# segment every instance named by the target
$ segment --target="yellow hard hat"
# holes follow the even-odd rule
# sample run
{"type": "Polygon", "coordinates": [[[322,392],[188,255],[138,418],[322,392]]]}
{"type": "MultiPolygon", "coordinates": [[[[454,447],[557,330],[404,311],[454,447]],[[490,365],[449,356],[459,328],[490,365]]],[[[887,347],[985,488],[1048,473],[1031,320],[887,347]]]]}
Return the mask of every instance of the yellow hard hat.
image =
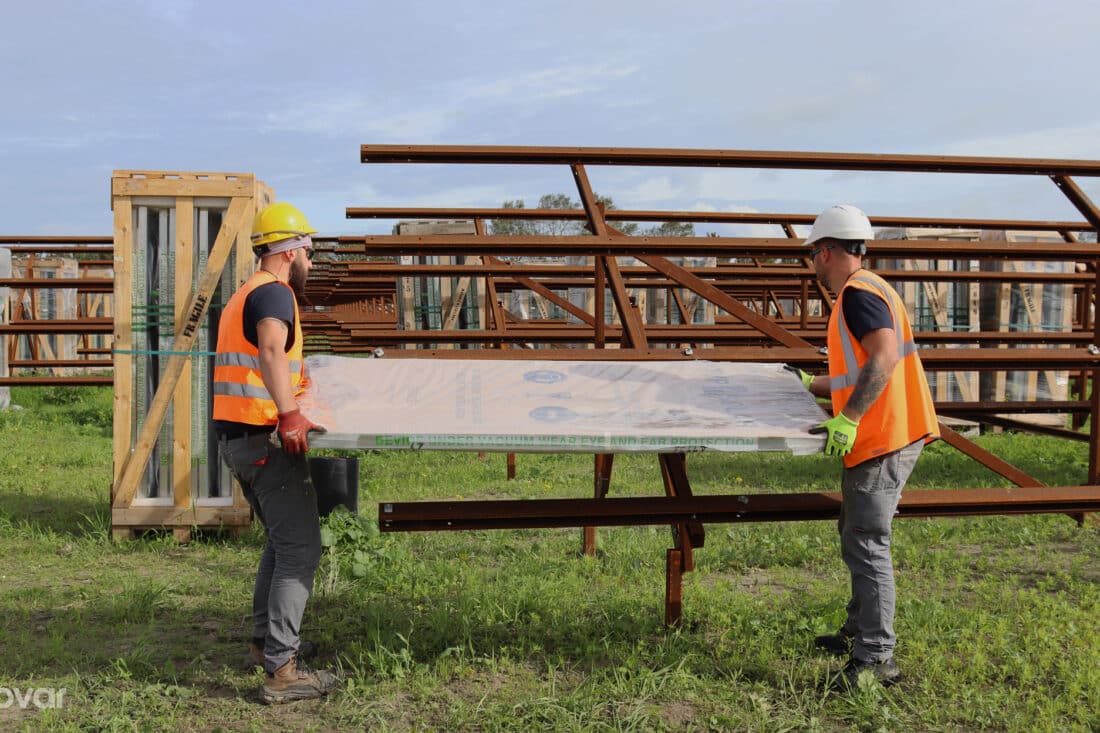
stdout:
{"type": "Polygon", "coordinates": [[[293,237],[316,233],[300,210],[288,203],[282,202],[276,202],[265,207],[256,214],[253,222],[251,238],[252,246],[256,248],[293,237]]]}

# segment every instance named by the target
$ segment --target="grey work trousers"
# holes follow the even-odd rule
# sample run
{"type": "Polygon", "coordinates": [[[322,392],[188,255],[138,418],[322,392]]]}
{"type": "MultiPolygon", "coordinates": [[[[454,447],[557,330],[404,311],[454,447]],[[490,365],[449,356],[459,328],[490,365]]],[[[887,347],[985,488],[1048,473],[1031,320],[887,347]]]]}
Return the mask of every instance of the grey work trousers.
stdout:
{"type": "Polygon", "coordinates": [[[844,629],[853,636],[852,656],[861,660],[874,662],[891,658],[896,642],[893,624],[896,600],[894,573],[891,551],[892,521],[904,487],[923,448],[924,440],[919,440],[903,448],[843,470],[842,481],[842,502],[838,524],[842,557],[850,572],[851,592],[844,629]]]}
{"type": "Polygon", "coordinates": [[[321,557],[321,543],[317,501],[306,457],[289,455],[266,433],[220,441],[222,459],[241,485],[245,496],[266,529],[266,543],[259,563],[253,597],[254,639],[264,638],[265,671],[271,673],[285,664],[298,649],[300,625],[313,585],[314,575],[321,557]]]}

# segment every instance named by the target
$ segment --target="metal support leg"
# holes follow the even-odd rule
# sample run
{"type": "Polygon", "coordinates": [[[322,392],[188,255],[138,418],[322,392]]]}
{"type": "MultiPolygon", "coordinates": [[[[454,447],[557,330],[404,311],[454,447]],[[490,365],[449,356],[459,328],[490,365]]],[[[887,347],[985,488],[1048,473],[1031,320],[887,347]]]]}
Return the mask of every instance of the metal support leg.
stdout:
{"type": "Polygon", "coordinates": [[[666,557],[666,593],[665,622],[666,626],[680,626],[682,615],[682,572],[683,572],[681,551],[676,549],[668,549],[666,557]]]}
{"type": "MultiPolygon", "coordinates": [[[[693,548],[704,546],[705,534],[702,524],[698,522],[684,522],[672,525],[674,548],[668,550],[666,561],[666,589],[665,622],[667,626],[679,625],[682,611],[682,573],[694,570],[694,559],[693,548]]],[[[659,454],[661,469],[667,495],[671,497],[688,497],[692,495],[686,472],[686,455],[681,453],[659,454]]]]}
{"type": "MultiPolygon", "coordinates": [[[[594,454],[594,498],[599,499],[605,498],[608,494],[614,454],[594,454]]],[[[584,554],[591,557],[595,557],[597,540],[596,527],[586,526],[583,530],[583,550],[584,554]]]]}

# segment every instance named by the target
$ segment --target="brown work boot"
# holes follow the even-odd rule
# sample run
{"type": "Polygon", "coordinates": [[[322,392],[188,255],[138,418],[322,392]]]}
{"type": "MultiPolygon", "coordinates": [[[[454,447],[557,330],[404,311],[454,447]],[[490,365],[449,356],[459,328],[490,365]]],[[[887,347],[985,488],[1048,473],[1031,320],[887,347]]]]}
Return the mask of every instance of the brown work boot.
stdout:
{"type": "Polygon", "coordinates": [[[292,656],[290,660],[272,674],[265,675],[265,680],[259,691],[259,699],[266,704],[277,704],[322,697],[337,688],[340,681],[336,674],[325,670],[310,670],[298,662],[296,656],[292,656]]]}
{"type": "MultiPolygon", "coordinates": [[[[241,663],[241,669],[246,672],[254,669],[262,668],[265,657],[264,652],[264,640],[260,638],[253,638],[249,645],[248,651],[244,656],[241,663]]],[[[296,655],[303,661],[309,661],[317,655],[317,645],[310,641],[300,639],[300,645],[296,655]]]]}

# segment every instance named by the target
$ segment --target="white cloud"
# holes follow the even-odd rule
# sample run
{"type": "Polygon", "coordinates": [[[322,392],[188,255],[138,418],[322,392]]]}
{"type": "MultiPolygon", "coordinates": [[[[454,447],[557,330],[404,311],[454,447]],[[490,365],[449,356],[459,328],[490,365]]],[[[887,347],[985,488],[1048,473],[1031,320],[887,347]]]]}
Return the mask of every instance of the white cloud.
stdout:
{"type": "Polygon", "coordinates": [[[888,86],[878,74],[864,70],[856,70],[840,75],[815,95],[783,94],[771,96],[756,105],[750,106],[740,115],[742,120],[753,127],[793,126],[820,125],[826,122],[854,117],[858,114],[870,112],[886,99],[888,86]]]}
{"type": "Polygon", "coordinates": [[[992,135],[962,140],[948,145],[940,152],[947,154],[1016,157],[1047,157],[1085,159],[1100,159],[1100,119],[1077,125],[1053,127],[999,135],[992,135]]]}
{"type": "Polygon", "coordinates": [[[644,179],[632,188],[626,190],[619,196],[614,197],[621,205],[633,207],[639,203],[644,204],[650,204],[656,202],[667,202],[674,201],[683,197],[684,193],[683,187],[673,183],[669,177],[665,176],[644,179]]]}
{"type": "Polygon", "coordinates": [[[736,202],[768,200],[816,200],[826,198],[830,199],[836,196],[838,174],[826,171],[804,170],[740,169],[727,168],[701,170],[690,173],[694,180],[691,189],[697,198],[714,200],[721,209],[736,202]]]}
{"type": "MultiPolygon", "coordinates": [[[[773,238],[786,236],[778,225],[760,224],[747,224],[723,224],[709,225],[718,233],[724,236],[773,238]]],[[[738,213],[760,213],[758,209],[748,206],[734,204],[720,210],[738,213]]]]}
{"type": "Polygon", "coordinates": [[[639,66],[603,63],[592,65],[575,64],[541,69],[487,80],[475,78],[462,79],[449,85],[454,98],[461,101],[473,100],[506,99],[513,103],[557,99],[602,91],[611,83],[632,75],[639,70],[639,66]]]}
{"type": "Polygon", "coordinates": [[[154,17],[184,27],[193,15],[194,5],[193,0],[159,0],[146,5],[145,10],[154,17]]]}
{"type": "MultiPolygon", "coordinates": [[[[1100,18],[1100,3],[1064,0],[1056,13],[1031,1],[899,5],[859,0],[842,13],[831,3],[741,3],[734,14],[716,0],[677,5],[643,0],[626,16],[616,4],[573,0],[536,6],[490,0],[477,8],[428,2],[221,3],[213,14],[198,0],[119,1],[109,13],[94,3],[67,3],[62,18],[51,3],[9,3],[8,21],[0,30],[0,59],[21,73],[9,75],[9,110],[0,125],[0,155],[6,163],[9,230],[41,230],[42,221],[70,234],[80,222],[111,221],[102,196],[105,177],[72,180],[64,210],[75,226],[53,222],[60,167],[81,166],[254,171],[288,197],[313,196],[323,230],[366,224],[343,219],[343,208],[358,205],[487,205],[559,191],[577,195],[565,166],[360,166],[356,154],[359,143],[571,145],[923,153],[1100,159],[1100,95],[1079,92],[1095,87],[1095,55],[1086,39],[1100,18]],[[773,29],[783,27],[785,47],[777,52],[773,29]],[[1034,39],[1060,39],[1056,53],[1034,39]]],[[[816,212],[837,201],[852,201],[874,214],[1075,218],[1076,214],[1049,180],[1037,177],[722,169],[633,168],[592,165],[587,168],[594,187],[622,207],[816,212]]],[[[1100,178],[1076,178],[1096,202],[1100,178]]]]}
{"type": "Polygon", "coordinates": [[[505,104],[518,117],[529,116],[535,112],[531,105],[552,105],[564,99],[604,92],[613,83],[636,72],[637,66],[605,63],[593,66],[565,65],[494,77],[469,77],[436,84],[418,94],[406,96],[383,94],[375,90],[307,96],[295,106],[270,110],[262,115],[261,129],[265,131],[309,133],[335,137],[350,136],[381,141],[397,140],[430,143],[440,139],[481,108],[494,103],[505,104]]]}
{"type": "Polygon", "coordinates": [[[88,130],[69,134],[44,134],[0,137],[0,153],[7,154],[22,153],[38,151],[46,153],[55,152],[69,152],[94,149],[105,144],[123,141],[146,141],[157,139],[154,133],[134,132],[115,132],[103,130],[88,130]]]}
{"type": "Polygon", "coordinates": [[[260,130],[268,132],[306,133],[334,137],[350,136],[363,139],[432,141],[436,139],[451,121],[448,110],[428,107],[405,109],[395,113],[390,112],[395,106],[371,97],[346,93],[325,99],[313,99],[296,106],[267,112],[262,119],[260,130]]]}

